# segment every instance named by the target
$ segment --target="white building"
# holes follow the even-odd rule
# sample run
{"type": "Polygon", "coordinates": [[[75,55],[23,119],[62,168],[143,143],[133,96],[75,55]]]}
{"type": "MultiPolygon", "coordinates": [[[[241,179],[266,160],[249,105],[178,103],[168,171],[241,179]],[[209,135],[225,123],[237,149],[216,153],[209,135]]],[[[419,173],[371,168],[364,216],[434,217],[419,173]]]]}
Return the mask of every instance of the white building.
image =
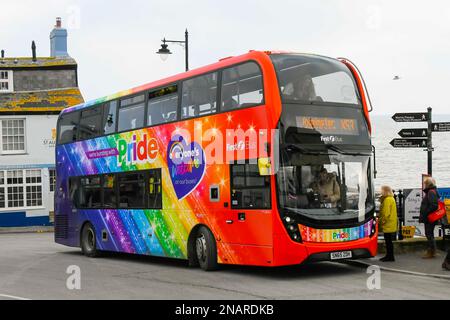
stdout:
{"type": "Polygon", "coordinates": [[[6,57],[2,49],[0,61],[0,227],[50,225],[53,208],[53,201],[55,174],[55,129],[59,112],[64,108],[84,102],[78,87],[77,72],[77,63],[67,54],[67,31],[61,27],[61,20],[57,18],[57,23],[50,35],[50,41],[51,53],[50,57],[36,57],[36,48],[33,41],[31,57],[22,58],[6,57]]]}

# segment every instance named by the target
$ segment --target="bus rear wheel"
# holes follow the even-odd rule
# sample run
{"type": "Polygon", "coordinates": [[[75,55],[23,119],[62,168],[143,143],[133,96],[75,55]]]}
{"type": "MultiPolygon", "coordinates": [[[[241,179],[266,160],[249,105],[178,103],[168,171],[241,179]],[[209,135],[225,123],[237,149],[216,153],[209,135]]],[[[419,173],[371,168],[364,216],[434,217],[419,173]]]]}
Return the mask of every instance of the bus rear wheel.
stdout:
{"type": "Polygon", "coordinates": [[[212,271],[218,269],[217,256],[217,251],[216,242],[214,237],[212,233],[208,228],[204,227],[200,227],[197,233],[195,243],[195,249],[196,257],[201,268],[206,271],[212,271]]]}
{"type": "Polygon", "coordinates": [[[85,256],[90,257],[98,257],[99,255],[99,251],[97,250],[96,243],[95,229],[91,223],[86,223],[83,228],[81,234],[81,246],[82,252],[85,256]]]}

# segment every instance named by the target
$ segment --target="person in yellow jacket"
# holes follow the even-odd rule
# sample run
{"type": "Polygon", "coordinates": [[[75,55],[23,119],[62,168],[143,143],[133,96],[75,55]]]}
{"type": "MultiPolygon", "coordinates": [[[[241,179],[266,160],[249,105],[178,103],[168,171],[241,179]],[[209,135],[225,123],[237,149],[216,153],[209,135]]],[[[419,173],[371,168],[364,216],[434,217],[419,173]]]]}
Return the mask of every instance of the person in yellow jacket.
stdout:
{"type": "Polygon", "coordinates": [[[395,261],[394,255],[393,240],[398,229],[397,207],[392,189],[388,186],[381,186],[380,210],[379,229],[384,233],[384,237],[386,245],[386,256],[379,260],[385,262],[390,261],[395,261]]]}

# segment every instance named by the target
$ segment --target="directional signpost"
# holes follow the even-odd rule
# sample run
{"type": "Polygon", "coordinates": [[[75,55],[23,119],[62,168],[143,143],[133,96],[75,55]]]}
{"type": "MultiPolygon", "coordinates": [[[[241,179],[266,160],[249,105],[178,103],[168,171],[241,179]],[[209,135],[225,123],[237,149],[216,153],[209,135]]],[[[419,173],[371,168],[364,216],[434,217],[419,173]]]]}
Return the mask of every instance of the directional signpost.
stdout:
{"type": "Polygon", "coordinates": [[[433,123],[432,126],[432,131],[435,132],[449,132],[450,130],[450,122],[442,122],[438,123],[433,123]]]}
{"type": "Polygon", "coordinates": [[[426,113],[417,112],[415,113],[397,113],[392,116],[392,119],[397,122],[427,122],[428,126],[427,128],[408,128],[400,130],[397,134],[404,139],[394,139],[389,143],[395,148],[423,148],[428,154],[428,175],[432,177],[432,152],[434,151],[432,143],[432,132],[450,132],[450,122],[440,122],[432,123],[432,108],[428,108],[426,113]]]}
{"type": "Polygon", "coordinates": [[[400,137],[406,138],[421,137],[425,137],[425,139],[428,135],[428,130],[425,128],[416,128],[412,129],[408,128],[409,129],[403,129],[398,133],[400,137]]]}
{"type": "Polygon", "coordinates": [[[428,113],[397,113],[392,116],[392,119],[397,122],[424,122],[428,121],[428,113]]]}
{"type": "Polygon", "coordinates": [[[416,139],[393,139],[390,143],[393,147],[398,148],[426,148],[427,146],[427,139],[420,139],[414,138],[416,139]]]}

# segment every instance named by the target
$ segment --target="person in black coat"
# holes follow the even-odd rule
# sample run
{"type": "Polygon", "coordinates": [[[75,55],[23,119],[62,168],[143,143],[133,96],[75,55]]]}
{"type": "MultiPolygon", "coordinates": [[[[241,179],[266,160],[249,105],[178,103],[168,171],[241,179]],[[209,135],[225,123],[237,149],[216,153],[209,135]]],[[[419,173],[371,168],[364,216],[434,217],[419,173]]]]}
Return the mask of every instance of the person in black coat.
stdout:
{"type": "Polygon", "coordinates": [[[450,271],[450,249],[448,249],[446,257],[442,265],[442,268],[450,271]]]}
{"type": "Polygon", "coordinates": [[[437,191],[436,184],[435,180],[430,177],[425,179],[424,183],[425,189],[423,190],[425,194],[422,200],[420,210],[420,215],[419,222],[424,223],[425,227],[425,234],[427,238],[428,242],[428,248],[426,252],[422,258],[426,259],[434,258],[436,254],[436,242],[434,236],[434,231],[436,223],[430,223],[428,220],[428,215],[438,209],[438,205],[439,195],[437,191]]]}

